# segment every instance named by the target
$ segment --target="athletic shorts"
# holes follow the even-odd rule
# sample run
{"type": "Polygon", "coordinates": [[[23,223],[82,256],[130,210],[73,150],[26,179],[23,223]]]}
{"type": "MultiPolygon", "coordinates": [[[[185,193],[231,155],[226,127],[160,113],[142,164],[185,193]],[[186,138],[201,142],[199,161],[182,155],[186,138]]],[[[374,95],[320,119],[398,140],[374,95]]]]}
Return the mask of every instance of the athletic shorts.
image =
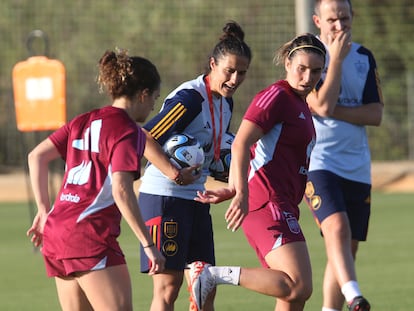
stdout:
{"type": "MultiPolygon", "coordinates": [[[[210,205],[201,203],[196,201],[166,196],[162,196],[140,193],[138,201],[144,220],[157,247],[166,258],[165,268],[171,270],[177,270],[182,271],[190,263],[196,261],[203,261],[215,265],[215,259],[212,222],[210,211],[210,205]]],[[[150,262],[141,245],[141,272],[148,272],[150,268],[150,262]]]]}
{"type": "Polygon", "coordinates": [[[76,258],[64,259],[56,259],[52,257],[47,256],[43,256],[46,268],[46,272],[49,277],[62,277],[69,276],[73,275],[78,272],[83,272],[99,270],[112,266],[126,264],[126,262],[123,254],[115,251],[111,249],[107,249],[105,252],[95,257],[76,258]]]}
{"type": "Polygon", "coordinates": [[[284,208],[274,202],[268,202],[263,207],[249,212],[242,224],[242,228],[247,239],[252,248],[256,251],[257,256],[262,266],[269,269],[269,267],[265,260],[265,256],[271,251],[283,245],[294,242],[305,241],[305,238],[298,222],[299,212],[298,206],[296,210],[291,208],[284,208]]]}
{"type": "Polygon", "coordinates": [[[308,180],[305,192],[305,199],[314,215],[316,221],[319,226],[325,218],[335,213],[342,212],[346,212],[348,216],[351,228],[352,235],[352,239],[360,241],[366,241],[371,207],[371,185],[369,184],[348,180],[326,170],[316,170],[308,173],[308,180]]]}

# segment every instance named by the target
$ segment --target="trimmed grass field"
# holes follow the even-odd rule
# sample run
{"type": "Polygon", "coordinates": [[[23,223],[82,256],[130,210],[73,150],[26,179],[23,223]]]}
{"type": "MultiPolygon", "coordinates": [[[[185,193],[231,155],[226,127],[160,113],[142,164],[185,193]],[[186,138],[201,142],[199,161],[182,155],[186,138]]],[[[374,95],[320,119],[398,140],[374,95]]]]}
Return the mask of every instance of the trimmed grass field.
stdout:
{"type": "MultiPolygon", "coordinates": [[[[373,311],[409,311],[414,309],[414,194],[392,194],[374,193],[368,242],[361,243],[357,261],[357,271],[362,291],[371,302],[373,311]]],[[[41,254],[33,249],[25,233],[31,222],[29,214],[28,203],[0,203],[0,264],[1,268],[0,279],[0,309],[11,311],[36,311],[59,310],[54,280],[46,277],[41,254]]],[[[212,206],[212,213],[215,224],[215,233],[217,265],[238,265],[251,267],[259,265],[253,251],[247,243],[241,231],[232,233],[225,229],[225,222],[223,217],[227,204],[212,206]]],[[[314,274],[314,291],[304,310],[321,310],[321,284],[325,262],[325,253],[322,239],[307,207],[303,204],[302,209],[301,224],[307,238],[314,274]]],[[[139,272],[139,258],[138,245],[129,228],[124,224],[120,242],[126,255],[133,281],[134,301],[135,310],[149,310],[152,288],[151,278],[139,272]]],[[[234,286],[220,286],[217,293],[216,310],[220,311],[245,310],[274,310],[274,299],[234,286]]],[[[176,305],[176,311],[188,310],[188,295],[184,284],[176,305]]]]}

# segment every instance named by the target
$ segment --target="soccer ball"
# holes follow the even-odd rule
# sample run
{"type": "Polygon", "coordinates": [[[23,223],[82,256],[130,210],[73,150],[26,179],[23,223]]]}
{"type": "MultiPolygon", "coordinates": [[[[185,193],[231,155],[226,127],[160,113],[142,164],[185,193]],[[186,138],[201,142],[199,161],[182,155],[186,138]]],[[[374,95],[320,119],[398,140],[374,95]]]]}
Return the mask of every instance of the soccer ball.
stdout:
{"type": "Polygon", "coordinates": [[[167,140],[163,146],[163,149],[166,153],[170,159],[170,161],[180,169],[186,167],[192,166],[199,165],[203,164],[204,160],[204,152],[197,139],[188,134],[182,133],[180,134],[176,134],[172,136],[167,140]]]}
{"type": "Polygon", "coordinates": [[[218,161],[213,161],[210,167],[211,176],[220,181],[228,182],[228,178],[230,166],[231,158],[231,146],[234,140],[235,135],[227,131],[222,138],[220,149],[220,156],[218,161]]]}

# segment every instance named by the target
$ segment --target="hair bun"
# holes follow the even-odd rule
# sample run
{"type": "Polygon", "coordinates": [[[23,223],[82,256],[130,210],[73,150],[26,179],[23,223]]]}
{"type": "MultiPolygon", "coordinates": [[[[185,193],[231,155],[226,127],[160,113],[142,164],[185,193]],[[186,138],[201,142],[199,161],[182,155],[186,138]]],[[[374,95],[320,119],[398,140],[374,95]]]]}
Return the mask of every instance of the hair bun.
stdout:
{"type": "Polygon", "coordinates": [[[242,42],[244,41],[244,32],[240,26],[239,24],[234,21],[230,21],[223,27],[223,31],[224,33],[220,39],[223,40],[228,39],[226,38],[232,37],[236,38],[242,42]]]}

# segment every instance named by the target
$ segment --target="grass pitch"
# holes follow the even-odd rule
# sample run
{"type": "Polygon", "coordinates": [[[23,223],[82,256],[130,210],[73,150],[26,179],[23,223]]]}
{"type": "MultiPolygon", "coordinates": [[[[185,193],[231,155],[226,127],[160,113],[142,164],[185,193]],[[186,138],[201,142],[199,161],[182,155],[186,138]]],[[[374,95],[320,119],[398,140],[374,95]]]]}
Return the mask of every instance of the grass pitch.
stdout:
{"type": "MultiPolygon", "coordinates": [[[[414,194],[392,194],[374,193],[368,241],[360,244],[357,261],[357,273],[362,291],[372,304],[372,309],[376,311],[405,311],[412,310],[414,303],[414,239],[413,235],[414,203],[414,194]]],[[[36,311],[59,310],[54,280],[46,277],[41,254],[33,249],[25,233],[31,223],[28,204],[24,203],[0,203],[0,264],[1,268],[0,281],[0,309],[11,311],[36,311]]],[[[223,216],[228,204],[212,205],[212,213],[214,221],[217,261],[217,265],[239,265],[249,267],[259,266],[253,251],[247,243],[241,231],[232,233],[227,230],[223,216]]],[[[314,291],[304,310],[320,310],[322,298],[321,289],[322,279],[325,262],[325,252],[322,239],[309,211],[306,206],[302,205],[301,225],[306,235],[311,256],[314,276],[314,291]]],[[[126,255],[133,283],[135,310],[149,310],[152,288],[151,278],[139,272],[139,259],[138,244],[127,226],[123,225],[120,243],[126,255]]],[[[220,286],[217,293],[216,310],[220,311],[245,310],[274,310],[274,299],[234,286],[220,286]]],[[[188,310],[188,294],[184,284],[175,308],[177,311],[188,310]]]]}

